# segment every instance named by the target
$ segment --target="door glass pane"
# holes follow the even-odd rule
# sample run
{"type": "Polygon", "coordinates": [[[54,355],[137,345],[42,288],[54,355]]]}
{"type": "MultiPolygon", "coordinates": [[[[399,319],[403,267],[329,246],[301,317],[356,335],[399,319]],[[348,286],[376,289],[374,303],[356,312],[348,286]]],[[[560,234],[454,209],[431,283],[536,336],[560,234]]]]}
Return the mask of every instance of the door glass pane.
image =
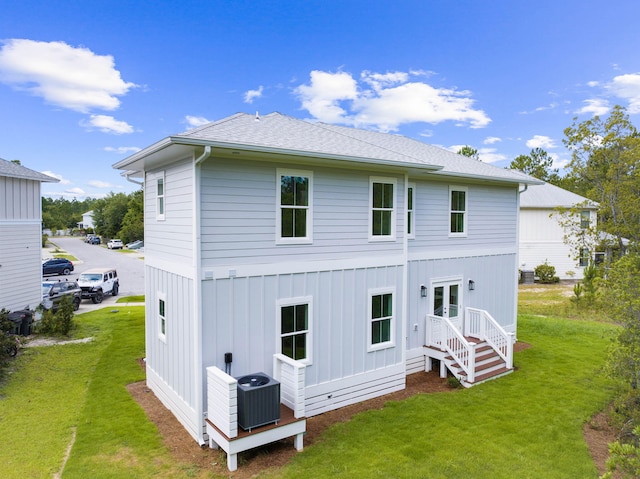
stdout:
{"type": "Polygon", "coordinates": [[[443,316],[444,296],[444,287],[440,286],[434,288],[433,313],[436,316],[443,316]]]}
{"type": "Polygon", "coordinates": [[[450,285],[449,294],[449,317],[457,317],[458,315],[459,292],[458,290],[459,286],[457,285],[450,285]]]}

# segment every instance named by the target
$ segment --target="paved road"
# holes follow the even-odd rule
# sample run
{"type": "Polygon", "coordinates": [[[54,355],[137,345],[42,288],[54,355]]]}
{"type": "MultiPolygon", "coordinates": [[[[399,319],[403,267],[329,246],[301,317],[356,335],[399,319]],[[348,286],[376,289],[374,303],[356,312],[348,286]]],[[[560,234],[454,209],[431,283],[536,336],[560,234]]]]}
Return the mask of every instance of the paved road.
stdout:
{"type": "MultiPolygon", "coordinates": [[[[144,262],[142,253],[124,253],[119,250],[111,250],[102,245],[91,245],[76,237],[54,237],[49,240],[63,250],[77,258],[74,262],[74,272],[67,278],[76,280],[82,272],[94,268],[115,268],[118,273],[120,289],[118,297],[106,296],[101,304],[94,305],[91,300],[83,300],[80,306],[79,313],[113,305],[119,297],[136,295],[144,295],[144,262]]],[[[43,259],[51,256],[56,248],[46,248],[43,252],[43,259]]],[[[54,278],[63,279],[68,277],[62,276],[49,276],[45,278],[54,278]]]]}

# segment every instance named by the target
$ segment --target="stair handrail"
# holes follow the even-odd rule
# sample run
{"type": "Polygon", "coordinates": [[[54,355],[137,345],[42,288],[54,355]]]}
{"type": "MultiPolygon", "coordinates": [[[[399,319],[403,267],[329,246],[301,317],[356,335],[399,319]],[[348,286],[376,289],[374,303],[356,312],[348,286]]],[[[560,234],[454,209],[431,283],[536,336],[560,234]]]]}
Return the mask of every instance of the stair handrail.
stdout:
{"type": "Polygon", "coordinates": [[[482,309],[467,307],[465,310],[465,334],[487,342],[505,362],[507,369],[512,369],[513,365],[513,352],[514,334],[508,332],[492,317],[490,313],[482,309]]]}
{"type": "Polygon", "coordinates": [[[465,373],[467,382],[471,383],[475,381],[475,343],[468,342],[455,325],[448,318],[432,315],[427,315],[429,322],[427,329],[427,345],[436,346],[445,350],[462,369],[465,373]]]}

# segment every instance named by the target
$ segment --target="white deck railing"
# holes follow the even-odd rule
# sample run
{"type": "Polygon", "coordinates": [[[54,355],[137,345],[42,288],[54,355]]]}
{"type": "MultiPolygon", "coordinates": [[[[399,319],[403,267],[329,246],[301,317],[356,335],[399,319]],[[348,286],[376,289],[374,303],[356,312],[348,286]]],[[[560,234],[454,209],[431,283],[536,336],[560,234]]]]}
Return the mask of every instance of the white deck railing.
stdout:
{"type": "Polygon", "coordinates": [[[505,331],[487,311],[474,308],[465,307],[464,330],[464,335],[469,336],[476,337],[487,342],[500,356],[505,362],[508,369],[513,368],[513,351],[514,335],[505,331]]]}
{"type": "Polygon", "coordinates": [[[207,368],[207,418],[223,433],[229,438],[234,438],[238,436],[238,425],[237,418],[238,414],[237,401],[237,380],[216,367],[212,366],[207,368]]]}
{"type": "Polygon", "coordinates": [[[427,346],[433,346],[445,350],[463,370],[467,376],[466,380],[470,383],[475,382],[475,343],[469,342],[448,318],[437,316],[427,315],[427,335],[426,342],[427,346]]]}
{"type": "Polygon", "coordinates": [[[281,392],[281,403],[290,408],[294,413],[294,418],[301,418],[305,416],[305,377],[306,365],[298,361],[292,359],[282,354],[274,354],[273,365],[274,378],[280,382],[281,392]]]}

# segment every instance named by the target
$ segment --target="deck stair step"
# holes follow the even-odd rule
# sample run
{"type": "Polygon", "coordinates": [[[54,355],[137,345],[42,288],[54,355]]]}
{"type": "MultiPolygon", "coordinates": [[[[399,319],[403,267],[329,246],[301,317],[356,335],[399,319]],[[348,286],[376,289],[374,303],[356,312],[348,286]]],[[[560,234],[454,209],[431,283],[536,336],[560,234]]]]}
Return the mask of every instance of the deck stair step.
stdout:
{"type": "Polygon", "coordinates": [[[475,379],[472,383],[466,380],[467,376],[463,369],[452,357],[448,355],[444,357],[444,361],[447,367],[454,376],[459,379],[463,386],[468,387],[511,373],[513,370],[506,367],[506,363],[490,345],[475,338],[465,338],[470,342],[476,343],[475,379]]]}

